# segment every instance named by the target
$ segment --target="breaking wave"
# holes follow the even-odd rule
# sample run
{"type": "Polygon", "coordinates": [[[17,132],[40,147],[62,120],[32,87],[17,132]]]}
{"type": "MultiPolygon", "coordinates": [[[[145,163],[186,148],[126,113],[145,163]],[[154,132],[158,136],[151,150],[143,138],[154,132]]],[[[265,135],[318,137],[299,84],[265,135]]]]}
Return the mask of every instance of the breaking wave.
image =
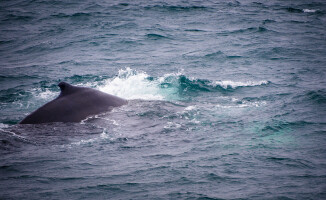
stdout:
{"type": "MultiPolygon", "coordinates": [[[[197,94],[200,92],[226,92],[235,90],[242,87],[251,87],[268,85],[270,82],[266,80],[261,80],[257,81],[251,80],[238,81],[226,80],[216,80],[218,81],[189,77],[182,72],[170,73],[157,77],[150,76],[150,75],[143,71],[139,71],[129,68],[119,70],[118,74],[114,77],[102,79],[94,82],[90,82],[89,78],[85,79],[84,81],[79,78],[76,84],[73,79],[67,77],[67,80],[72,81],[70,83],[75,85],[95,88],[103,92],[118,96],[130,100],[140,99],[141,100],[160,100],[175,101],[187,99],[189,95],[197,94]]],[[[54,99],[58,94],[59,89],[54,87],[49,88],[35,88],[30,91],[34,99],[37,99],[43,101],[54,99]]]]}
{"type": "Polygon", "coordinates": [[[196,92],[212,92],[222,90],[233,90],[239,87],[248,87],[266,85],[270,82],[265,80],[259,81],[242,81],[244,82],[227,80],[223,81],[214,81],[203,79],[189,78],[181,72],[166,74],[160,77],[151,77],[145,72],[141,72],[127,68],[125,69],[121,69],[116,77],[112,78],[106,80],[103,85],[96,87],[101,91],[122,97],[130,100],[134,99],[153,100],[179,100],[187,98],[187,93],[196,92]]]}

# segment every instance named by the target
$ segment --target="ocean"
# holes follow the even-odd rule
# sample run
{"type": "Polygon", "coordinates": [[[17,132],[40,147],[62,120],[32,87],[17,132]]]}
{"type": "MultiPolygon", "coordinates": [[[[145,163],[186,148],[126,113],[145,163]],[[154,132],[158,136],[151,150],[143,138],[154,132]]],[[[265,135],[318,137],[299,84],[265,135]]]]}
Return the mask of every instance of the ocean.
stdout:
{"type": "Polygon", "coordinates": [[[195,0],[141,0],[137,1],[121,0],[112,1],[40,0],[1,0],[0,8],[0,199],[326,199],[326,2],[321,0],[272,1],[252,0],[231,1],[195,0]],[[74,85],[92,88],[127,99],[129,104],[88,118],[79,123],[54,123],[31,125],[18,124],[25,116],[58,96],[61,91],[57,85],[61,80],[74,85]]]}

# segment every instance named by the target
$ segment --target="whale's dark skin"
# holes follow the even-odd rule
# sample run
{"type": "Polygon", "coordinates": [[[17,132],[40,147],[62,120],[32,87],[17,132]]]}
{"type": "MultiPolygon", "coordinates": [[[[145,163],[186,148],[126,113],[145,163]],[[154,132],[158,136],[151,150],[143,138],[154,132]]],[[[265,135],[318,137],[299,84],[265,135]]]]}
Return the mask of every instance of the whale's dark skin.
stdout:
{"type": "Polygon", "coordinates": [[[121,106],[127,104],[127,101],[121,98],[90,88],[73,86],[65,82],[62,82],[57,85],[60,87],[61,91],[60,95],[55,99],[48,103],[44,105],[29,115],[19,123],[22,124],[35,124],[55,122],[79,122],[85,119],[89,116],[109,111],[114,107],[121,106]]]}

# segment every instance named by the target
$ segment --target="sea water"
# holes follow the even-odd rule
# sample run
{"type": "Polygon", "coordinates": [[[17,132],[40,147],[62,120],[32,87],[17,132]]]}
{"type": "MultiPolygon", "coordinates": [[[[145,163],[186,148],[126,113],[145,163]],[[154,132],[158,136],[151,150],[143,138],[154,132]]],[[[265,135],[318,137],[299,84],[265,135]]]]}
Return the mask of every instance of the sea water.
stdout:
{"type": "Polygon", "coordinates": [[[250,0],[236,1],[176,1],[144,0],[90,1],[4,0],[0,4],[0,199],[326,199],[326,4],[323,0],[271,1],[250,0]],[[56,123],[32,125],[18,125],[19,121],[39,107],[57,97],[60,91],[57,85],[62,80],[74,85],[89,87],[128,99],[128,105],[116,108],[111,112],[91,116],[79,123],[56,123]]]}

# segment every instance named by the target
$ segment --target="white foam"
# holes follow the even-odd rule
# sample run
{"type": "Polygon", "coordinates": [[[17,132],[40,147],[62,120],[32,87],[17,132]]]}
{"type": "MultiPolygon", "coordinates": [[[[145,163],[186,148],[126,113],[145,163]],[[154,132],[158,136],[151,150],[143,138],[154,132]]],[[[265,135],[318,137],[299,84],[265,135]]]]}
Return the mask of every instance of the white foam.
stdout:
{"type": "Polygon", "coordinates": [[[18,138],[22,140],[27,141],[27,139],[25,137],[18,135],[14,132],[7,130],[5,129],[9,127],[10,127],[10,126],[6,124],[0,123],[0,131],[7,133],[8,133],[12,136],[18,138]]]}
{"type": "Polygon", "coordinates": [[[103,139],[108,139],[109,137],[108,133],[107,135],[107,130],[108,129],[104,128],[103,131],[100,136],[102,140],[103,139]]]}
{"type": "Polygon", "coordinates": [[[194,110],[197,108],[195,104],[194,106],[189,106],[184,109],[185,111],[189,111],[194,110]]]}
{"type": "Polygon", "coordinates": [[[117,126],[121,125],[115,120],[111,120],[112,124],[116,126],[117,126]]]}
{"type": "Polygon", "coordinates": [[[318,10],[308,9],[304,9],[302,10],[306,13],[314,13],[318,10]]]}
{"type": "Polygon", "coordinates": [[[164,127],[164,129],[166,129],[179,128],[183,125],[173,122],[167,122],[167,123],[164,127]]]}
{"type": "Polygon", "coordinates": [[[236,98],[231,98],[232,103],[233,102],[236,102],[240,100],[236,98]]]}
{"type": "Polygon", "coordinates": [[[103,86],[98,87],[99,90],[104,92],[124,98],[130,100],[136,99],[151,100],[163,100],[165,99],[163,95],[159,86],[159,82],[162,81],[161,79],[152,81],[148,79],[150,77],[144,72],[138,72],[129,68],[124,69],[126,70],[119,70],[118,76],[112,79],[106,81],[103,86]]]}
{"type": "Polygon", "coordinates": [[[54,99],[57,95],[58,97],[58,92],[51,91],[48,89],[44,90],[46,91],[42,91],[39,89],[33,89],[32,92],[34,96],[38,99],[46,100],[50,99],[54,99]]]}
{"type": "Polygon", "coordinates": [[[182,68],[179,72],[175,73],[170,73],[166,74],[161,77],[158,78],[159,83],[161,83],[165,82],[171,77],[178,77],[182,75],[184,71],[182,68]]]}
{"type": "Polygon", "coordinates": [[[234,89],[238,87],[255,86],[268,84],[268,81],[264,80],[260,81],[248,81],[242,82],[227,80],[223,81],[216,81],[214,85],[214,86],[218,85],[226,89],[229,87],[233,88],[234,89]]]}
{"type": "Polygon", "coordinates": [[[232,105],[223,105],[217,104],[216,107],[221,108],[229,109],[234,108],[241,108],[256,107],[260,107],[265,105],[268,103],[265,101],[258,101],[254,102],[243,102],[242,104],[232,105]]]}
{"type": "Polygon", "coordinates": [[[4,128],[8,128],[9,126],[9,125],[1,123],[0,124],[0,130],[2,130],[4,128]]]}

